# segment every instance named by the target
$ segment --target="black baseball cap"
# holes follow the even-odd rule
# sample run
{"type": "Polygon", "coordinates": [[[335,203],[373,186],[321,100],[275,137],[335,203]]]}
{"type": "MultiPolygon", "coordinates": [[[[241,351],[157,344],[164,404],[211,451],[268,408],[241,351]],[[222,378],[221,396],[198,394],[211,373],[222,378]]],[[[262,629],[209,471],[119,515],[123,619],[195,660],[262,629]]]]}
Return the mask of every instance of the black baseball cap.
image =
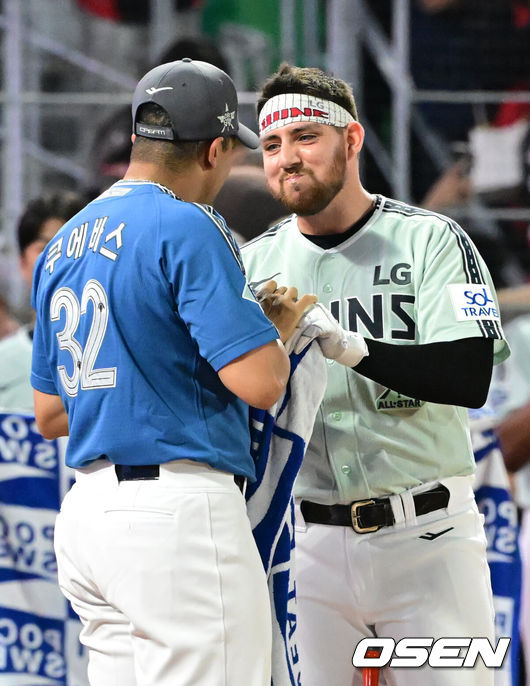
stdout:
{"type": "Polygon", "coordinates": [[[231,78],[222,70],[206,62],[184,58],[180,60],[160,65],[149,71],[139,82],[135,90],[132,107],[133,131],[136,135],[163,140],[188,141],[196,141],[213,139],[220,136],[235,136],[247,147],[254,149],[259,146],[259,138],[254,132],[239,122],[237,94],[231,78]],[[139,106],[146,103],[156,103],[167,112],[171,120],[172,126],[168,127],[137,123],[136,119],[139,106]]]}

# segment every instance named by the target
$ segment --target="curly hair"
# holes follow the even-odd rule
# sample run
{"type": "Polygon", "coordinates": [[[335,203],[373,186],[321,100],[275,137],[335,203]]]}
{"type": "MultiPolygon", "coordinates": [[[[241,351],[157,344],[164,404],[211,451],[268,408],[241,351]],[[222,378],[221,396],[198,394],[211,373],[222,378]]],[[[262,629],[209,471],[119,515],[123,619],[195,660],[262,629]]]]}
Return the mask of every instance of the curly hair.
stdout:
{"type": "Polygon", "coordinates": [[[351,87],[344,81],[317,68],[303,67],[297,67],[283,62],[279,68],[265,83],[258,98],[257,107],[258,116],[266,102],[274,96],[286,93],[301,93],[318,97],[334,102],[346,110],[357,120],[358,116],[355,101],[351,87]]]}

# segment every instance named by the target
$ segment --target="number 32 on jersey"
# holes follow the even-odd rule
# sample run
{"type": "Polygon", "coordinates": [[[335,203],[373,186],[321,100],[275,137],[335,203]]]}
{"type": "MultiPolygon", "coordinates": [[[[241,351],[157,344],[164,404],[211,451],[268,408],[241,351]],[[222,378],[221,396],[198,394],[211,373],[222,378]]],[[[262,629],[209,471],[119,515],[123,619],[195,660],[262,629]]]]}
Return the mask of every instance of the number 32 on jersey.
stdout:
{"type": "Polygon", "coordinates": [[[61,316],[61,310],[65,310],[65,325],[61,332],[57,333],[59,348],[66,351],[72,356],[73,370],[70,376],[63,364],[57,367],[62,386],[69,397],[77,397],[80,384],[82,390],[111,388],[116,386],[117,367],[95,369],[94,366],[105,336],[108,320],[109,312],[107,295],[103,287],[97,280],[91,279],[85,285],[80,303],[75,293],[69,287],[62,287],[55,291],[52,297],[50,307],[50,317],[52,322],[58,321],[61,316]],[[89,302],[92,302],[92,321],[84,349],[75,336],[82,315],[86,315],[89,302]]]}

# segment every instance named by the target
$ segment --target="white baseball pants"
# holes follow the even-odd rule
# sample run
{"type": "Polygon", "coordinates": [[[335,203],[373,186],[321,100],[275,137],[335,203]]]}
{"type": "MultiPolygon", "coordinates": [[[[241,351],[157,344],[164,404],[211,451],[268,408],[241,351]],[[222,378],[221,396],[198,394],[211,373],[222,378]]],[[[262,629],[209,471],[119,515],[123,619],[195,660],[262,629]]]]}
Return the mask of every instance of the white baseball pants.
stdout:
{"type": "MultiPolygon", "coordinates": [[[[494,646],[494,614],[489,570],[486,557],[486,542],[481,516],[476,508],[470,478],[454,477],[440,481],[451,491],[449,508],[416,517],[412,503],[412,493],[434,487],[433,483],[391,498],[396,524],[371,534],[358,534],[348,527],[305,524],[301,512],[297,512],[296,543],[297,637],[303,686],[361,686],[362,672],[352,666],[352,655],[359,641],[366,637],[389,637],[394,639],[420,637],[487,637],[494,646]]],[[[479,656],[476,668],[415,668],[383,669],[380,683],[395,686],[494,686],[494,671],[485,668],[479,656]]]]}
{"type": "Polygon", "coordinates": [[[118,482],[111,464],[99,460],[91,468],[77,471],[77,481],[64,500],[54,531],[60,586],[84,624],[80,641],[89,648],[89,679],[91,686],[270,686],[271,623],[269,598],[264,572],[250,528],[243,497],[230,475],[192,461],[177,461],[161,466],[158,480],[118,482]]]}

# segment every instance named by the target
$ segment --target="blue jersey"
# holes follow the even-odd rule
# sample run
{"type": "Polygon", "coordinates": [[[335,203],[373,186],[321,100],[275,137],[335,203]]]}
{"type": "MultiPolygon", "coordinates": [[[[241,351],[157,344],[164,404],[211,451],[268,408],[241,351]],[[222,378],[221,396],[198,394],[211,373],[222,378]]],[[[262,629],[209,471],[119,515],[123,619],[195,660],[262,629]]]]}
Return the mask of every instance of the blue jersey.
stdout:
{"type": "Polygon", "coordinates": [[[199,460],[224,471],[253,477],[247,406],[221,383],[217,371],[236,358],[279,337],[276,330],[263,313],[247,284],[236,244],[221,217],[208,206],[183,202],[162,186],[153,183],[120,181],[67,222],[41,255],[35,267],[32,302],[37,313],[31,378],[32,386],[41,392],[60,395],[68,414],[70,436],[66,459],[68,466],[79,468],[102,456],[117,464],[156,464],[177,459],[199,460]]]}

